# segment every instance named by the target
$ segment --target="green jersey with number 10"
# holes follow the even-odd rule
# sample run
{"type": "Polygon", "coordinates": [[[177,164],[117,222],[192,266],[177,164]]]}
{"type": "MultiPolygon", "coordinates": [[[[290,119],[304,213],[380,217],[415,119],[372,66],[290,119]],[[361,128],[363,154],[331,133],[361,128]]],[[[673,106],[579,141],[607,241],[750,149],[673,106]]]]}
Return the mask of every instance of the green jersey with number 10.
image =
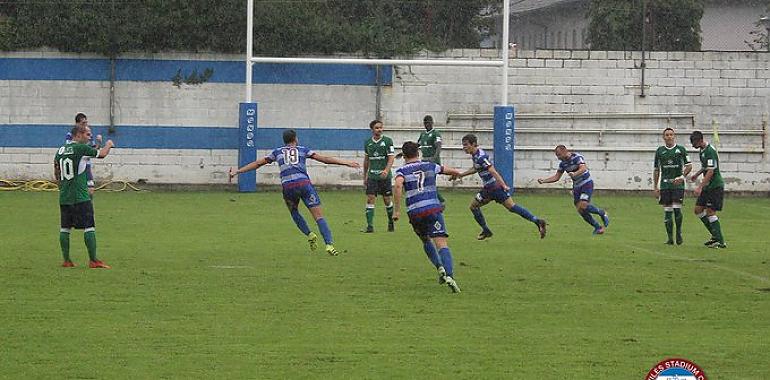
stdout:
{"type": "Polygon", "coordinates": [[[91,200],[90,196],[88,192],[86,168],[87,161],[83,157],[96,157],[98,153],[96,149],[85,144],[77,143],[71,143],[60,147],[55,156],[54,162],[59,165],[60,175],[59,179],[60,205],[70,205],[91,200]]]}

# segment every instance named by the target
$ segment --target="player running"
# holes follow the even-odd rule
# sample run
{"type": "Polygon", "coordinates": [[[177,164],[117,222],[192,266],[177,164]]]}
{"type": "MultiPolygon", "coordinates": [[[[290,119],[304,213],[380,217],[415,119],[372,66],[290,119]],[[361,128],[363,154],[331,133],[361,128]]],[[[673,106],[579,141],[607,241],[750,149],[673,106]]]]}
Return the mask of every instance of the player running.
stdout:
{"type": "Polygon", "coordinates": [[[653,182],[655,195],[659,200],[659,204],[663,206],[664,212],[664,222],[668,238],[665,244],[674,245],[673,232],[674,219],[676,223],[676,244],[680,246],[683,242],[681,232],[683,217],[681,210],[683,204],[685,184],[685,179],[692,169],[692,164],[684,147],[675,143],[675,134],[673,128],[666,128],[663,133],[663,137],[665,145],[661,146],[656,150],[654,162],[653,182]]]}
{"type": "Polygon", "coordinates": [[[560,161],[558,170],[553,176],[545,178],[540,178],[537,180],[539,184],[557,182],[566,171],[573,181],[573,201],[577,211],[585,221],[594,228],[593,234],[603,234],[610,221],[608,214],[591,203],[594,184],[583,156],[577,153],[572,153],[563,145],[558,145],[555,149],[555,154],[560,161]],[[598,214],[602,219],[604,226],[599,225],[590,214],[598,214]]]}
{"type": "Polygon", "coordinates": [[[510,211],[533,223],[538,229],[541,239],[545,237],[547,224],[545,220],[537,217],[525,208],[515,203],[510,195],[510,188],[492,164],[486,152],[478,146],[477,137],[472,134],[467,134],[462,139],[462,150],[471,156],[474,167],[453,177],[452,180],[478,173],[483,183],[483,188],[477,194],[470,204],[470,209],[477,223],[481,226],[482,230],[476,239],[483,240],[493,236],[493,232],[489,228],[480,208],[494,200],[510,211]]]}
{"type": "Polygon", "coordinates": [[[437,269],[439,277],[439,284],[446,284],[455,293],[459,293],[460,289],[453,277],[453,267],[452,256],[447,241],[448,237],[442,212],[443,208],[437,197],[436,186],[436,178],[437,174],[456,175],[460,174],[459,170],[419,160],[419,144],[407,140],[402,147],[402,153],[405,160],[405,165],[396,170],[395,187],[395,208],[393,216],[394,221],[399,220],[402,194],[406,196],[407,215],[415,233],[422,241],[424,250],[430,261],[437,269]]]}
{"type": "Polygon", "coordinates": [[[318,238],[315,233],[311,232],[305,220],[297,209],[301,199],[315,220],[326,245],[326,253],[332,256],[336,256],[340,253],[334,248],[331,230],[323,216],[320,199],[312,184],[306,168],[306,160],[310,158],[323,163],[346,166],[353,168],[360,168],[359,163],[320,155],[306,147],[298,145],[297,133],[292,129],[283,131],[283,140],[286,145],[276,148],[264,157],[235,170],[230,167],[229,174],[230,179],[240,174],[258,169],[264,165],[276,162],[280,168],[280,175],[283,191],[283,197],[293,220],[301,232],[307,236],[311,251],[316,251],[318,238]]]}

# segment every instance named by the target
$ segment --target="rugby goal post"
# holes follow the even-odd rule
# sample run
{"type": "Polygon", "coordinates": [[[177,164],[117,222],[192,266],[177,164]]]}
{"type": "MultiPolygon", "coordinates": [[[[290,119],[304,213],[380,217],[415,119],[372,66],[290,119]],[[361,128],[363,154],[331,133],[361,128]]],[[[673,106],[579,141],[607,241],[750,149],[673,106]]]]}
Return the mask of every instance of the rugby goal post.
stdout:
{"type": "MultiPolygon", "coordinates": [[[[503,14],[501,55],[500,59],[480,60],[442,59],[384,59],[326,58],[255,57],[253,54],[254,0],[247,0],[246,61],[245,101],[239,105],[239,167],[256,160],[255,130],[258,126],[257,119],[257,103],[252,101],[253,63],[329,64],[370,65],[444,66],[487,67],[501,67],[500,102],[494,108],[494,166],[513,190],[514,119],[515,115],[513,106],[508,103],[508,64],[509,56],[510,0],[503,0],[503,14]]],[[[256,192],[256,173],[251,172],[239,176],[239,192],[256,192]]]]}

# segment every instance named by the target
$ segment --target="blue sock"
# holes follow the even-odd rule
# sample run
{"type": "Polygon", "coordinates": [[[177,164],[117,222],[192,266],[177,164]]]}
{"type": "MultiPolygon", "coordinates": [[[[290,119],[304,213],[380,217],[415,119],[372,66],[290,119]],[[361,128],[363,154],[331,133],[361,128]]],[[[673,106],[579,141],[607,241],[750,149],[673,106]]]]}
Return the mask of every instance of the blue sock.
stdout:
{"type": "Polygon", "coordinates": [[[453,266],[451,253],[448,247],[439,250],[439,254],[445,270],[448,276],[453,277],[453,266]]]}
{"type": "Polygon", "coordinates": [[[305,235],[307,235],[311,232],[305,220],[299,212],[298,209],[295,208],[290,211],[293,220],[301,232],[305,235]]]}
{"type": "Polygon", "coordinates": [[[587,210],[580,214],[585,221],[596,229],[599,229],[600,227],[599,223],[595,221],[595,220],[587,210]]]}
{"type": "Polygon", "coordinates": [[[442,264],[442,263],[433,244],[430,240],[424,242],[424,250],[429,259],[433,265],[437,268],[443,265],[442,264]]]}
{"type": "Polygon", "coordinates": [[[530,212],[525,208],[518,205],[519,204],[513,204],[515,205],[508,210],[519,215],[523,218],[531,222],[536,223],[537,223],[538,219],[537,217],[536,217],[530,212]]]}
{"type": "Polygon", "coordinates": [[[321,219],[316,220],[319,230],[325,242],[325,244],[330,245],[328,244],[333,244],[332,234],[327,223],[324,218],[319,218],[321,219]]]}
{"type": "Polygon", "coordinates": [[[471,210],[477,223],[481,226],[484,231],[489,231],[489,228],[488,228],[484,217],[480,208],[472,208],[471,210]]]}
{"type": "Polygon", "coordinates": [[[605,214],[605,211],[601,209],[598,208],[592,204],[589,204],[585,211],[588,211],[590,213],[602,216],[605,214]]]}

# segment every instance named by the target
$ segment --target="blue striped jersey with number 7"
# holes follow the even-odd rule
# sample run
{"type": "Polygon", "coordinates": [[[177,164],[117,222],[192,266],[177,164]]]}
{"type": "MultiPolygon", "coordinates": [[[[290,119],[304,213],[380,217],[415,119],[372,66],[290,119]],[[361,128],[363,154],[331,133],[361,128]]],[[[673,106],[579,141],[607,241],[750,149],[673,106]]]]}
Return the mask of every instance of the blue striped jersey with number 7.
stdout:
{"type": "Polygon", "coordinates": [[[436,186],[436,178],[443,170],[442,166],[429,162],[414,162],[405,165],[396,170],[396,178],[400,177],[404,177],[404,191],[407,208],[407,212],[410,216],[418,214],[428,214],[435,210],[436,213],[442,210],[441,205],[437,197],[436,186]]]}

